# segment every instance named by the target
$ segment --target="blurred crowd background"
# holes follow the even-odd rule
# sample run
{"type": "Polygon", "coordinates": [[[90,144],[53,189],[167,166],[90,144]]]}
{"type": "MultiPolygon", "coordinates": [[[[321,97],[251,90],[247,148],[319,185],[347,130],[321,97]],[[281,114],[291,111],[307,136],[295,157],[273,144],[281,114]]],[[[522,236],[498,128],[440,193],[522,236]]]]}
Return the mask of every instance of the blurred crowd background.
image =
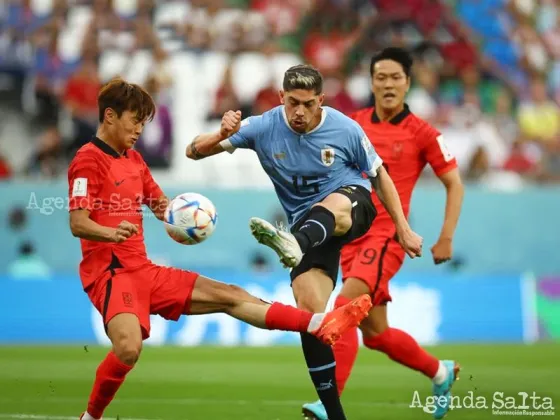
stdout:
{"type": "Polygon", "coordinates": [[[414,112],[443,131],[450,149],[456,154],[465,179],[511,189],[528,182],[560,182],[560,9],[556,0],[176,0],[3,0],[0,9],[0,178],[63,178],[73,153],[95,133],[97,117],[96,95],[101,84],[118,74],[146,86],[158,101],[158,113],[154,123],[148,125],[138,146],[153,169],[171,170],[177,162],[177,155],[189,140],[185,126],[210,127],[229,109],[243,109],[244,115],[259,114],[278,104],[279,77],[289,64],[307,62],[319,68],[325,76],[326,103],[347,113],[373,103],[369,88],[369,59],[374,52],[388,45],[405,47],[414,53],[413,86],[406,100],[414,112]],[[200,83],[171,62],[187,53],[195,65],[213,54],[222,60],[206,60],[205,68],[222,67],[212,88],[188,99],[195,104],[200,101],[204,116],[177,105],[185,91],[176,87],[200,83]],[[282,57],[276,74],[268,63],[276,57],[282,57]],[[196,118],[205,121],[197,126],[196,118]]]}

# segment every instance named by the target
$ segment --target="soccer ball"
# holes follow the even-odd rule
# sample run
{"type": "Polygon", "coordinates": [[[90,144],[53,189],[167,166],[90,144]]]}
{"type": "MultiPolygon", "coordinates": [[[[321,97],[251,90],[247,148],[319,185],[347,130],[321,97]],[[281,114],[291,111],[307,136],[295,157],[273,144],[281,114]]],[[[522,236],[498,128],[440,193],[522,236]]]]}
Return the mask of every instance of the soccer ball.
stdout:
{"type": "Polygon", "coordinates": [[[214,205],[209,199],[202,195],[197,193],[183,193],[171,200],[164,214],[164,224],[167,234],[175,241],[181,244],[188,245],[194,245],[202,242],[212,235],[217,223],[217,213],[214,205]]]}

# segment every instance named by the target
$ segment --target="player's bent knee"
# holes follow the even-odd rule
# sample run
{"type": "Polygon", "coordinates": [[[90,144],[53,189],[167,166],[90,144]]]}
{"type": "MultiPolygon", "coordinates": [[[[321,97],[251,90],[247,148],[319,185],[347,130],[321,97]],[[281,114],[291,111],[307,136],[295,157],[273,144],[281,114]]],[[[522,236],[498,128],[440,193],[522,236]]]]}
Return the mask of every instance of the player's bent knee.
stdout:
{"type": "Polygon", "coordinates": [[[130,339],[126,339],[113,344],[113,350],[118,359],[125,364],[131,366],[135,364],[139,358],[142,348],[142,342],[130,339]]]}
{"type": "Polygon", "coordinates": [[[387,316],[386,305],[380,305],[372,308],[368,317],[363,320],[360,326],[364,339],[364,343],[366,343],[367,339],[372,339],[382,334],[385,336],[390,333],[388,321],[387,316]]]}
{"type": "Polygon", "coordinates": [[[323,207],[329,211],[334,217],[335,221],[335,225],[334,236],[341,236],[348,232],[352,226],[351,207],[346,208],[345,206],[336,205],[336,200],[335,202],[329,201],[324,201],[311,207],[323,207]]]}
{"type": "Polygon", "coordinates": [[[318,297],[314,296],[304,296],[297,299],[297,307],[300,309],[316,313],[320,313],[324,311],[327,303],[321,301],[318,297]]]}
{"type": "MultiPolygon", "coordinates": [[[[364,344],[366,344],[366,340],[369,339],[373,338],[377,336],[381,333],[376,330],[375,326],[369,318],[365,318],[360,325],[360,329],[362,332],[364,339],[364,344]]],[[[368,347],[367,344],[366,347],[368,347]]]]}
{"type": "Polygon", "coordinates": [[[340,295],[348,299],[353,299],[358,297],[364,294],[370,294],[371,292],[370,287],[366,281],[356,277],[350,277],[345,280],[340,295]]]}
{"type": "Polygon", "coordinates": [[[342,212],[335,215],[335,222],[336,222],[334,234],[336,236],[341,236],[345,234],[349,231],[352,226],[352,219],[350,214],[346,212],[342,212]]]}
{"type": "Polygon", "coordinates": [[[137,316],[130,313],[122,313],[115,316],[108,324],[107,331],[113,345],[113,350],[117,357],[124,363],[128,365],[134,365],[139,358],[142,347],[142,334],[140,324],[137,316]]]}
{"type": "Polygon", "coordinates": [[[364,329],[362,329],[363,335],[363,342],[365,347],[372,350],[383,351],[387,348],[388,343],[391,343],[391,330],[387,330],[382,333],[378,333],[374,332],[372,334],[368,334],[364,329]]]}

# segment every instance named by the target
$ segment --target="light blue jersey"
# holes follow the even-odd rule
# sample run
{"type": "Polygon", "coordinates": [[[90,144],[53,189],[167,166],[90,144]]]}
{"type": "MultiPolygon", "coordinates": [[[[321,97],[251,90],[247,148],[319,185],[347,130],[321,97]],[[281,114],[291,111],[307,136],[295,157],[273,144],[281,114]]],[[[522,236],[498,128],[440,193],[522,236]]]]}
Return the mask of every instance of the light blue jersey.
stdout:
{"type": "Polygon", "coordinates": [[[294,224],[309,211],[312,205],[319,202],[342,186],[360,185],[371,191],[371,182],[362,176],[364,172],[371,177],[375,177],[382,162],[362,128],[353,120],[335,109],[328,107],[322,107],[322,119],[318,126],[310,132],[302,134],[293,130],[289,125],[283,104],[259,116],[252,116],[242,121],[240,131],[221,143],[224,149],[231,153],[237,148],[249,148],[256,152],[262,166],[272,181],[281,204],[286,212],[290,225],[294,224]]]}

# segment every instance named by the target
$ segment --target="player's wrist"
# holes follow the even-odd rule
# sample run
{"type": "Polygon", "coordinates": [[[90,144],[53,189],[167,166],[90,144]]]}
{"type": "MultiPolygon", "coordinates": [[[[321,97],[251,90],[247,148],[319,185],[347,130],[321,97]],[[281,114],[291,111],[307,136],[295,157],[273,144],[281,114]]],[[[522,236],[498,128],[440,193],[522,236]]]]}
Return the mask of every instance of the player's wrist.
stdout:
{"type": "Polygon", "coordinates": [[[112,242],[117,242],[117,229],[115,228],[105,227],[103,230],[102,235],[107,241],[112,242]]]}
{"type": "Polygon", "coordinates": [[[218,143],[229,138],[230,137],[230,133],[227,131],[223,131],[221,130],[220,132],[216,133],[215,142],[218,143]]]}
{"type": "Polygon", "coordinates": [[[400,236],[404,233],[410,232],[412,230],[407,221],[406,220],[405,218],[397,223],[396,224],[396,230],[398,235],[400,236]]]}

